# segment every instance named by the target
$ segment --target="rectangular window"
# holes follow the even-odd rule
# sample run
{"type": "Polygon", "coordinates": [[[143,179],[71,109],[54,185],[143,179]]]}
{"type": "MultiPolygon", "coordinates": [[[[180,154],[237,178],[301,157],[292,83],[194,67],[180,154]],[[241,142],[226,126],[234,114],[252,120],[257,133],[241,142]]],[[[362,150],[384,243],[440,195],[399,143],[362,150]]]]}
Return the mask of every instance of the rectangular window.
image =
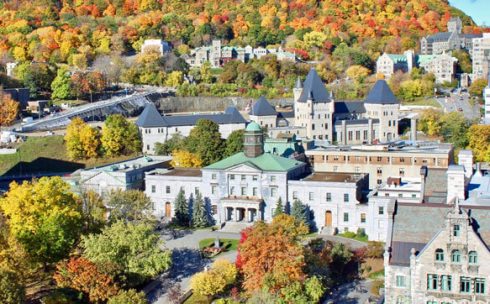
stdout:
{"type": "Polygon", "coordinates": [[[349,194],[345,193],[344,194],[344,202],[349,202],[349,194]]]}
{"type": "Polygon", "coordinates": [[[253,189],[253,196],[257,196],[257,188],[255,187],[253,187],[252,191],[253,189]]]}
{"type": "Polygon", "coordinates": [[[437,287],[438,279],[437,275],[433,274],[428,274],[427,277],[427,290],[437,290],[437,287]]]}
{"type": "Polygon", "coordinates": [[[378,208],[378,213],[379,215],[383,215],[384,213],[384,206],[383,208],[382,206],[378,208]]]}
{"type": "Polygon", "coordinates": [[[476,278],[475,281],[475,293],[478,294],[485,294],[485,279],[481,278],[476,278]]]}
{"type": "Polygon", "coordinates": [[[469,293],[471,290],[471,279],[467,277],[461,277],[460,280],[460,292],[465,293],[469,293]]]}
{"type": "Polygon", "coordinates": [[[230,195],[234,195],[235,190],[234,186],[231,186],[230,189],[230,195]]]}
{"type": "Polygon", "coordinates": [[[170,186],[166,186],[166,194],[170,194],[171,193],[171,189],[170,186]]]}
{"type": "Polygon", "coordinates": [[[270,191],[271,189],[270,194],[271,192],[271,197],[276,197],[277,193],[277,188],[271,188],[270,191]]]}
{"type": "Polygon", "coordinates": [[[311,202],[314,198],[314,193],[313,192],[309,192],[309,199],[311,202]]]}
{"type": "Polygon", "coordinates": [[[246,180],[246,175],[241,175],[241,180],[244,181],[246,180]]]}
{"type": "Polygon", "coordinates": [[[344,222],[348,222],[349,220],[349,214],[348,213],[344,213],[343,216],[343,218],[344,222]]]}
{"type": "Polygon", "coordinates": [[[276,176],[272,175],[270,177],[270,181],[273,182],[277,181],[276,180],[276,176]]]}
{"type": "Polygon", "coordinates": [[[217,192],[217,186],[214,186],[213,184],[212,189],[212,193],[214,196],[217,192]]]}
{"type": "Polygon", "coordinates": [[[292,193],[293,199],[297,199],[298,198],[298,194],[297,191],[293,191],[293,195],[292,193]]]}
{"type": "Polygon", "coordinates": [[[399,170],[399,174],[402,178],[403,177],[405,173],[405,169],[404,168],[400,168],[399,170]]]}
{"type": "Polygon", "coordinates": [[[460,226],[458,225],[454,225],[453,228],[453,236],[460,236],[460,226]]]}
{"type": "Polygon", "coordinates": [[[361,223],[366,223],[366,214],[365,213],[361,213],[360,218],[361,223]]]}
{"type": "Polygon", "coordinates": [[[396,278],[396,287],[406,287],[405,277],[406,279],[406,277],[402,275],[397,275],[396,278]]]}
{"type": "Polygon", "coordinates": [[[214,172],[211,177],[213,180],[216,180],[217,176],[216,172],[215,174],[214,172]]]}
{"type": "Polygon", "coordinates": [[[452,285],[452,276],[450,275],[442,275],[441,278],[441,289],[444,291],[451,291],[452,285]]]}
{"type": "Polygon", "coordinates": [[[235,175],[233,174],[230,175],[230,180],[234,180],[235,179],[235,175]]]}
{"type": "Polygon", "coordinates": [[[331,193],[327,193],[326,196],[326,200],[327,202],[331,202],[332,200],[332,198],[331,193]]]}
{"type": "Polygon", "coordinates": [[[246,187],[241,187],[241,195],[243,196],[247,195],[246,187]]]}
{"type": "Polygon", "coordinates": [[[252,178],[253,181],[257,181],[258,179],[258,175],[253,175],[252,178]]]}
{"type": "Polygon", "coordinates": [[[153,185],[151,187],[151,192],[154,193],[156,192],[156,187],[157,186],[153,185]]]}
{"type": "Polygon", "coordinates": [[[380,175],[382,174],[382,169],[383,168],[379,167],[377,169],[377,174],[380,175]]]}

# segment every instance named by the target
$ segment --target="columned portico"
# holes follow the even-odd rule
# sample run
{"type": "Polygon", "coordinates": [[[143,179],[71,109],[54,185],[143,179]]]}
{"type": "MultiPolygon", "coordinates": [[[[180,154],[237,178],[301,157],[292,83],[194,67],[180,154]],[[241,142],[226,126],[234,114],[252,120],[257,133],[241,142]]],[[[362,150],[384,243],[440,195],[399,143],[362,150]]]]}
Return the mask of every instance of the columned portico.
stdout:
{"type": "Polygon", "coordinates": [[[235,198],[227,198],[221,200],[225,216],[224,219],[227,222],[233,222],[252,223],[259,220],[263,219],[262,201],[260,200],[243,199],[235,198]]]}

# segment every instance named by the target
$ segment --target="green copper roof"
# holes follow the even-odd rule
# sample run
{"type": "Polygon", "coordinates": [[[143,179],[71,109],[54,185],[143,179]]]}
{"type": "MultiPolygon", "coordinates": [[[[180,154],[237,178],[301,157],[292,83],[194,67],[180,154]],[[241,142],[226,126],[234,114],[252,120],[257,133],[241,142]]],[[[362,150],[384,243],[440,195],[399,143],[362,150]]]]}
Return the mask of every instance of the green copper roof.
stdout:
{"type": "Polygon", "coordinates": [[[286,172],[291,170],[297,167],[304,165],[304,163],[300,161],[295,160],[277,156],[267,153],[265,153],[259,156],[254,158],[249,158],[242,152],[236,154],[208,166],[204,169],[215,169],[222,170],[236,166],[242,164],[248,164],[258,168],[263,171],[277,171],[286,172]]]}
{"type": "Polygon", "coordinates": [[[417,55],[416,58],[416,62],[420,65],[426,64],[427,63],[431,61],[438,56],[436,55],[417,55]]]}
{"type": "Polygon", "coordinates": [[[402,62],[406,62],[407,60],[406,56],[405,55],[391,54],[386,54],[395,62],[393,63],[402,62]]]}
{"type": "Polygon", "coordinates": [[[252,122],[247,125],[249,126],[247,126],[245,131],[256,132],[260,132],[261,130],[261,129],[260,125],[255,122],[252,122]]]}

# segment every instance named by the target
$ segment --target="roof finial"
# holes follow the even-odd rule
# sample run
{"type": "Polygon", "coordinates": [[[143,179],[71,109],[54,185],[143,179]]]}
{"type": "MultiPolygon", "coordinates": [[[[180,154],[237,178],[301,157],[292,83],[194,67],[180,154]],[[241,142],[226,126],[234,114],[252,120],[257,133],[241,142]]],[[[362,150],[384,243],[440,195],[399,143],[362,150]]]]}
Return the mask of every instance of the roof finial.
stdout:
{"type": "Polygon", "coordinates": [[[300,77],[298,76],[296,81],[295,88],[298,89],[302,89],[303,87],[300,77]]]}

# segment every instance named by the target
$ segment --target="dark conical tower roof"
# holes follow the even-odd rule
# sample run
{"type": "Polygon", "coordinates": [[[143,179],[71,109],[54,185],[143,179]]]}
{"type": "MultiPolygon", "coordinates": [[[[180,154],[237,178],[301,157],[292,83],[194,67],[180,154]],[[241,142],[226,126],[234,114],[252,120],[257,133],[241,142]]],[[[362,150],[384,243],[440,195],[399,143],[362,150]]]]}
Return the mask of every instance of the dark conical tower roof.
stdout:
{"type": "Polygon", "coordinates": [[[365,98],[365,103],[376,104],[399,104],[399,102],[393,93],[384,79],[381,79],[376,82],[374,86],[369,93],[366,99],[365,98]]]}
{"type": "Polygon", "coordinates": [[[312,68],[308,74],[303,84],[303,90],[297,102],[305,102],[313,97],[315,99],[311,99],[315,102],[330,102],[331,100],[330,95],[321,79],[317,73],[315,69],[312,68]]]}
{"type": "Polygon", "coordinates": [[[164,127],[168,125],[164,118],[162,116],[158,111],[156,107],[153,103],[148,103],[145,107],[143,111],[136,121],[136,125],[140,127],[146,128],[149,127],[164,127]]]}
{"type": "Polygon", "coordinates": [[[261,96],[254,104],[249,114],[251,115],[258,116],[272,116],[277,115],[277,112],[267,100],[264,96],[261,96]]]}

